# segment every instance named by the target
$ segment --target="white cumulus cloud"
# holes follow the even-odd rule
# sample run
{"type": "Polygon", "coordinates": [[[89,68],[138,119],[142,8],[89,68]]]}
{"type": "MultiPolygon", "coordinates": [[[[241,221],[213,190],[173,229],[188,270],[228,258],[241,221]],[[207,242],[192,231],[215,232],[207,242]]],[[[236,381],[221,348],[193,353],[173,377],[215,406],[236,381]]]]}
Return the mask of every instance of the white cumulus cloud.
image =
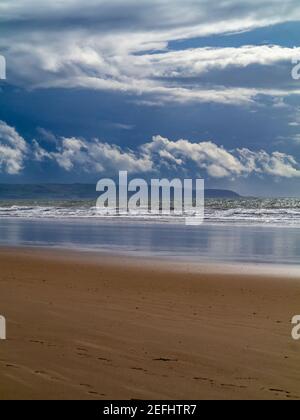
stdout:
{"type": "Polygon", "coordinates": [[[57,149],[50,153],[38,146],[36,148],[36,155],[44,159],[49,159],[55,162],[66,171],[79,170],[92,173],[111,174],[123,170],[136,174],[147,173],[163,174],[167,169],[175,176],[179,173],[189,174],[195,170],[198,176],[214,178],[231,178],[246,177],[250,175],[265,175],[286,178],[300,177],[300,167],[294,157],[277,151],[268,154],[265,150],[253,151],[245,148],[232,150],[227,150],[211,141],[194,142],[184,139],[175,141],[159,136],[154,136],[152,141],[139,146],[137,150],[123,149],[116,145],[112,145],[95,138],[91,141],[75,138],[63,138],[57,139],[57,149]]]}
{"type": "Polygon", "coordinates": [[[0,121],[0,172],[15,175],[20,173],[26,165],[35,162],[51,161],[66,172],[87,173],[111,176],[124,169],[133,174],[154,174],[161,177],[167,172],[175,177],[179,175],[198,176],[205,178],[227,178],[234,179],[251,175],[268,176],[283,178],[300,178],[300,167],[294,156],[278,151],[269,153],[264,150],[253,151],[246,148],[239,148],[232,150],[228,150],[212,141],[205,141],[193,142],[187,139],[172,140],[158,135],[153,137],[150,142],[146,142],[134,150],[105,142],[97,138],[91,140],[73,137],[57,137],[50,132],[40,129],[38,130],[51,140],[48,150],[34,139],[28,143],[15,129],[4,122],[0,121]]]}
{"type": "Polygon", "coordinates": [[[89,141],[82,139],[72,137],[70,138],[62,138],[57,140],[57,146],[56,151],[48,152],[35,142],[35,156],[38,160],[45,159],[49,159],[54,161],[62,168],[67,171],[76,170],[81,170],[85,172],[96,173],[104,173],[106,172],[110,174],[117,171],[126,170],[131,173],[148,172],[153,169],[153,164],[148,155],[141,153],[136,153],[130,150],[122,150],[119,146],[106,143],[96,139],[89,141]]]}
{"type": "Polygon", "coordinates": [[[12,175],[18,174],[22,171],[24,163],[28,150],[27,145],[25,141],[17,132],[13,127],[11,127],[4,122],[0,120],[0,173],[6,173],[12,175]]]}

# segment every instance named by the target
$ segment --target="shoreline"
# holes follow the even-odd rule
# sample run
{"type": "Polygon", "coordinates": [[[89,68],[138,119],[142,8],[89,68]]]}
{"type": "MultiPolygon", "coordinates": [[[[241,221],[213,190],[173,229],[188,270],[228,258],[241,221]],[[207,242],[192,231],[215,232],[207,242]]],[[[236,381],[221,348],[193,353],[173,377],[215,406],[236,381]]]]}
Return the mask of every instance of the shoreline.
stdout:
{"type": "Polygon", "coordinates": [[[173,272],[180,272],[193,274],[224,275],[238,276],[242,275],[278,278],[288,278],[300,281],[300,265],[291,264],[246,262],[242,261],[238,262],[205,260],[196,261],[196,258],[186,258],[183,256],[161,255],[147,254],[143,252],[139,254],[134,251],[126,251],[103,249],[94,249],[75,247],[74,248],[54,246],[38,246],[27,245],[9,246],[0,244],[0,254],[17,254],[32,257],[37,257],[49,259],[58,259],[62,261],[78,261],[78,257],[83,262],[97,265],[100,264],[111,264],[119,266],[135,267],[140,265],[144,267],[148,267],[153,268],[153,264],[162,271],[173,272]]]}
{"type": "MultiPolygon", "coordinates": [[[[181,227],[191,227],[185,224],[185,216],[182,216],[170,218],[162,216],[160,217],[147,218],[140,216],[81,216],[41,216],[43,217],[32,216],[28,217],[24,216],[14,216],[9,216],[1,217],[1,220],[28,222],[48,222],[69,223],[71,224],[75,222],[87,223],[93,223],[97,222],[106,223],[123,226],[124,224],[128,224],[140,226],[148,226],[181,227]]],[[[233,227],[249,229],[255,228],[270,229],[300,229],[300,222],[290,221],[273,222],[246,220],[215,220],[205,216],[203,223],[197,226],[228,228],[233,227]]]]}
{"type": "Polygon", "coordinates": [[[159,261],[122,258],[118,256],[93,255],[55,250],[38,250],[0,247],[0,314],[5,316],[7,321],[7,341],[0,341],[0,399],[185,399],[300,399],[300,343],[291,339],[291,318],[299,312],[300,277],[250,274],[247,269],[234,273],[205,271],[205,267],[195,269],[189,264],[178,263],[172,266],[159,261]]]}
{"type": "Polygon", "coordinates": [[[193,264],[200,262],[205,265],[215,264],[222,265],[236,265],[237,261],[240,265],[265,266],[288,267],[299,266],[298,229],[267,228],[215,226],[203,225],[196,229],[191,227],[170,225],[136,224],[91,223],[61,222],[39,222],[16,220],[4,220],[0,218],[0,244],[12,246],[29,246],[37,248],[61,248],[92,252],[96,251],[108,254],[124,254],[132,257],[177,260],[183,263],[187,262],[193,264]]]}

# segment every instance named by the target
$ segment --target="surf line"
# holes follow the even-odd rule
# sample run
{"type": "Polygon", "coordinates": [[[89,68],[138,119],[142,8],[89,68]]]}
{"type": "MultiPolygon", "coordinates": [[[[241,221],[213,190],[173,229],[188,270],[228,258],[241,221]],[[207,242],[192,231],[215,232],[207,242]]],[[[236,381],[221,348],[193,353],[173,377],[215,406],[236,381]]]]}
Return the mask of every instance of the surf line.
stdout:
{"type": "Polygon", "coordinates": [[[0,340],[6,340],[6,320],[4,316],[0,315],[0,340]]]}

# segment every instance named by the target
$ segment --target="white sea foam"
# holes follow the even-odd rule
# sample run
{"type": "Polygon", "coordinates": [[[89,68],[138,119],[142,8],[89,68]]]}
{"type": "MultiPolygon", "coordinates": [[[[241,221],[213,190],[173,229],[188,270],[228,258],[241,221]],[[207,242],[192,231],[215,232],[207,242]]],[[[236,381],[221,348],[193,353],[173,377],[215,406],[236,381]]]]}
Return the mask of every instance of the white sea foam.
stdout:
{"type": "MultiPolygon", "coordinates": [[[[205,216],[206,223],[223,224],[262,224],[280,226],[291,226],[300,227],[300,199],[258,199],[236,200],[222,200],[224,199],[215,200],[211,199],[206,201],[205,216]]],[[[53,203],[49,202],[45,203],[33,202],[28,201],[23,203],[13,202],[0,202],[0,218],[46,219],[86,219],[109,218],[114,215],[107,210],[100,210],[91,203],[80,201],[76,202],[64,201],[53,203]]],[[[131,216],[131,220],[142,220],[143,222],[178,223],[182,223],[186,215],[192,215],[189,211],[182,216],[174,215],[168,218],[162,214],[151,214],[144,208],[136,211],[131,216]]],[[[125,215],[121,215],[120,219],[128,220],[129,216],[125,215]]]]}

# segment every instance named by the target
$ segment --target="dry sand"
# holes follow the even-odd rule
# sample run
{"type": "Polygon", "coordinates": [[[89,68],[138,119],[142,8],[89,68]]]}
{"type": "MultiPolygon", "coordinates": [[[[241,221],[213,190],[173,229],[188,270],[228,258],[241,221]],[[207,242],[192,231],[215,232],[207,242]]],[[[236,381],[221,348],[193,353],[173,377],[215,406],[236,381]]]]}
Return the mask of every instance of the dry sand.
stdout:
{"type": "Polygon", "coordinates": [[[0,399],[289,399],[300,398],[300,343],[291,339],[291,318],[300,312],[300,278],[295,278],[238,274],[214,274],[200,269],[195,273],[190,269],[175,270],[161,263],[139,261],[127,263],[124,258],[93,257],[68,252],[1,249],[0,254],[0,313],[7,318],[8,339],[0,342],[0,399]]]}

